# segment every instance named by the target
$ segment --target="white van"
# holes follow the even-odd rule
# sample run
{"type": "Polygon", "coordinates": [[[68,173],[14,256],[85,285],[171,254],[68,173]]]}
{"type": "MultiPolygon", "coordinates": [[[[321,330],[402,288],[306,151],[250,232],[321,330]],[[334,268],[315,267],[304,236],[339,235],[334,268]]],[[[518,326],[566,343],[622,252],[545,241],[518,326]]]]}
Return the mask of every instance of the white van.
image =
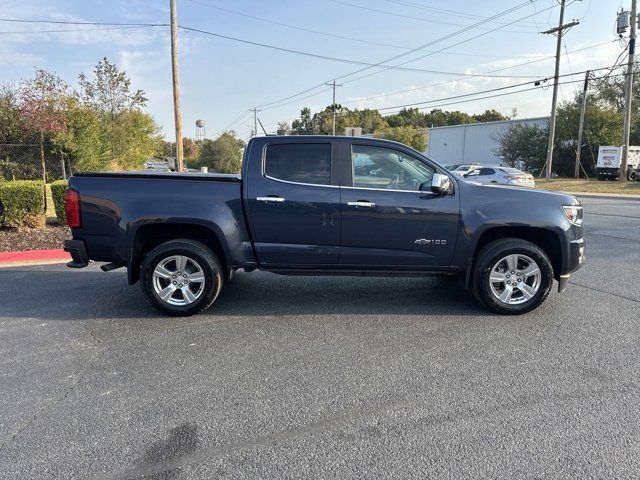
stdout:
{"type": "MultiPolygon", "coordinates": [[[[599,149],[597,163],[596,167],[598,180],[605,180],[609,179],[616,180],[619,178],[619,172],[622,156],[622,146],[600,146],[599,149]]],[[[628,171],[630,170],[634,171],[638,169],[640,164],[640,146],[629,146],[629,150],[627,164],[628,171]]]]}

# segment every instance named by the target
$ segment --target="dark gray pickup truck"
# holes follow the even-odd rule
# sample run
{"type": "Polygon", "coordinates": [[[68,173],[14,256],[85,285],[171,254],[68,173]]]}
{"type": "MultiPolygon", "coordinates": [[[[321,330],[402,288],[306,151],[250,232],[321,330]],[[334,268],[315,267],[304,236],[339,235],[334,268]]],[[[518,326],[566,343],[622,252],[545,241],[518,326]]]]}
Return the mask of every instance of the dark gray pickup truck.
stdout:
{"type": "Polygon", "coordinates": [[[66,214],[74,237],[63,244],[74,260],[67,265],[75,268],[86,267],[89,261],[107,262],[104,271],[126,266],[130,285],[139,281],[146,296],[157,308],[171,315],[192,315],[211,306],[236,269],[261,270],[290,275],[354,275],[409,276],[458,275],[484,306],[499,313],[518,314],[533,310],[545,300],[557,279],[559,292],[565,289],[570,274],[584,262],[583,210],[574,196],[512,187],[478,185],[458,177],[412,149],[398,143],[368,138],[312,136],[269,136],[252,139],[246,148],[241,175],[155,173],[80,173],[73,176],[66,194],[66,214]]]}

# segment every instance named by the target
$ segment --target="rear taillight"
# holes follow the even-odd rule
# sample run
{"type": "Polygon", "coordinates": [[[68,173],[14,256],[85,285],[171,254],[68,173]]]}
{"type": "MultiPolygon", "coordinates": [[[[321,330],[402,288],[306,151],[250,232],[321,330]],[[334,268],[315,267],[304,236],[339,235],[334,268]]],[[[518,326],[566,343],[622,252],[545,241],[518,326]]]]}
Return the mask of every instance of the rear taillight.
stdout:
{"type": "Polygon", "coordinates": [[[80,216],[80,210],[79,197],[78,192],[70,188],[65,191],[64,197],[65,203],[65,209],[67,225],[72,228],[80,227],[81,223],[80,216]]]}

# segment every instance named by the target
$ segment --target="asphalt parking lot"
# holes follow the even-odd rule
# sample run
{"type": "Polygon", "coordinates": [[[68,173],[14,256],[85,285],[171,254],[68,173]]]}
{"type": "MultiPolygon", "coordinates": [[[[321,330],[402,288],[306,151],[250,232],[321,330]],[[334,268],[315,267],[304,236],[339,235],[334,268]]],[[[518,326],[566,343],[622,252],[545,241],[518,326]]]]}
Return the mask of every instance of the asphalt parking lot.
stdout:
{"type": "Polygon", "coordinates": [[[127,287],[123,271],[103,273],[95,266],[75,272],[61,265],[0,269],[0,478],[452,478],[475,477],[526,478],[640,478],[640,286],[640,201],[584,199],[587,236],[587,265],[573,276],[567,293],[553,293],[541,309],[521,317],[490,315],[453,281],[442,279],[380,279],[281,277],[265,273],[237,274],[208,314],[182,319],[160,317],[145,301],[138,287],[127,287]]]}

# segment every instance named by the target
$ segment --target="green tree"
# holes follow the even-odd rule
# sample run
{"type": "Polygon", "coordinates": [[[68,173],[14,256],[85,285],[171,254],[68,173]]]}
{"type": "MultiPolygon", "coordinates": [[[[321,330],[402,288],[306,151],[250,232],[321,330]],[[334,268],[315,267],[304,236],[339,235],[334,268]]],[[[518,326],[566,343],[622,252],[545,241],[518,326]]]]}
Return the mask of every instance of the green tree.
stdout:
{"type": "Polygon", "coordinates": [[[526,171],[537,173],[543,166],[546,159],[546,155],[548,134],[548,128],[522,123],[514,123],[501,134],[497,137],[498,145],[494,152],[497,155],[503,158],[504,163],[509,166],[516,166],[516,162],[522,162],[526,171]]]}
{"type": "Polygon", "coordinates": [[[68,86],[62,79],[54,74],[41,69],[36,69],[34,77],[26,81],[22,82],[20,90],[20,109],[23,120],[28,128],[38,135],[42,175],[43,182],[47,183],[47,176],[44,145],[45,136],[57,133],[65,129],[66,116],[64,111],[68,94],[68,86]]]}
{"type": "Polygon", "coordinates": [[[0,86],[0,143],[17,143],[26,140],[27,136],[26,128],[23,117],[21,115],[19,101],[19,92],[13,84],[3,83],[0,86]]]}
{"type": "MultiPolygon", "coordinates": [[[[595,99],[589,99],[585,111],[584,134],[584,143],[581,147],[581,163],[588,173],[594,172],[598,151],[598,145],[619,145],[622,137],[623,116],[621,112],[595,99]]],[[[573,176],[577,146],[580,110],[579,95],[571,101],[560,104],[557,113],[553,169],[561,176],[573,176]]]]}
{"type": "Polygon", "coordinates": [[[71,97],[67,100],[66,113],[66,120],[67,128],[63,131],[58,132],[53,138],[54,145],[61,151],[69,155],[73,170],[84,171],[95,171],[108,169],[110,160],[105,151],[103,128],[99,113],[93,108],[83,104],[75,97],[71,97]]]}
{"type": "Polygon", "coordinates": [[[143,90],[132,90],[130,80],[124,71],[121,71],[105,57],[97,63],[93,71],[94,77],[91,81],[83,72],[79,76],[80,96],[84,104],[90,105],[99,111],[108,113],[113,120],[116,114],[125,110],[140,108],[146,106],[147,99],[143,90]]]}
{"type": "Polygon", "coordinates": [[[409,146],[420,152],[424,152],[427,146],[426,137],[426,131],[423,129],[419,129],[407,126],[403,126],[399,127],[386,127],[375,132],[375,137],[396,141],[409,146]]]}
{"type": "MultiPolygon", "coordinates": [[[[190,164],[197,162],[200,155],[201,145],[201,141],[187,137],[183,137],[183,150],[184,158],[188,160],[190,164]]],[[[176,153],[174,141],[160,140],[157,155],[162,158],[175,157],[176,153]]]]}
{"type": "Polygon", "coordinates": [[[214,141],[209,139],[202,141],[200,156],[197,163],[198,167],[207,166],[212,172],[225,173],[239,173],[241,168],[242,156],[242,151],[245,146],[244,142],[240,139],[236,137],[234,131],[230,131],[224,133],[214,141]]]}
{"type": "Polygon", "coordinates": [[[296,135],[307,135],[320,133],[316,131],[316,125],[314,124],[314,120],[312,116],[309,108],[306,107],[301,110],[299,118],[294,120],[291,125],[291,134],[296,135]]]}
{"type": "Polygon", "coordinates": [[[408,109],[404,108],[399,112],[386,117],[387,124],[391,127],[397,127],[410,126],[416,128],[424,128],[430,126],[427,121],[427,115],[416,108],[410,108],[408,109]]]}
{"type": "Polygon", "coordinates": [[[129,109],[119,113],[110,133],[115,141],[110,142],[114,147],[111,151],[111,169],[142,169],[143,163],[157,152],[159,130],[151,116],[137,109],[129,109]]]}
{"type": "Polygon", "coordinates": [[[508,117],[494,109],[488,109],[480,114],[475,114],[471,116],[475,121],[480,123],[484,122],[501,121],[508,120],[508,117]]]}
{"type": "Polygon", "coordinates": [[[134,169],[141,168],[147,159],[158,152],[160,144],[158,136],[159,130],[152,117],[141,110],[146,104],[147,100],[143,91],[132,89],[130,80],[124,71],[121,71],[105,57],[96,66],[93,71],[93,78],[89,79],[83,72],[79,76],[80,91],[78,95],[82,105],[96,112],[100,120],[102,162],[108,169],[134,169]]]}

